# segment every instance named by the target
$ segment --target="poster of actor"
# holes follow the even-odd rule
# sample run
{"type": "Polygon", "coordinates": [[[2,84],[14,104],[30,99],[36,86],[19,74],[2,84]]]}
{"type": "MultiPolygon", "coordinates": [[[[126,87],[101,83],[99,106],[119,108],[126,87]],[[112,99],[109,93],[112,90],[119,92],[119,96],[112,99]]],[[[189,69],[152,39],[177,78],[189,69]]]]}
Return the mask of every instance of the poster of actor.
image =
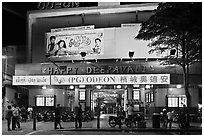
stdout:
{"type": "Polygon", "coordinates": [[[80,56],[80,54],[82,51],[87,53],[87,55],[103,55],[104,47],[104,30],[102,29],[95,29],[91,30],[81,30],[67,31],[53,32],[47,33],[47,52],[50,53],[51,56],[61,56],[65,55],[70,56],[80,56]],[[52,36],[55,36],[55,38],[51,39],[52,36]]]}

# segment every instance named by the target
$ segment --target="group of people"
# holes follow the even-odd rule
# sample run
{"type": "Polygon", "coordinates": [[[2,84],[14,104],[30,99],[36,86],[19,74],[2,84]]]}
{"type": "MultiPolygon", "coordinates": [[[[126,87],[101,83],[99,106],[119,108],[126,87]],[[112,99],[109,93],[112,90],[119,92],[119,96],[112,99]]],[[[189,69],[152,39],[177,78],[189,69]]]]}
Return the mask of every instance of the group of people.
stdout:
{"type": "Polygon", "coordinates": [[[26,122],[27,117],[27,115],[29,120],[30,120],[32,116],[32,112],[33,110],[31,106],[28,107],[27,112],[25,108],[25,107],[20,108],[15,104],[11,104],[13,105],[8,105],[7,108],[5,118],[7,121],[7,127],[8,131],[19,129],[21,129],[20,123],[20,119],[24,119],[26,122]],[[11,125],[12,122],[12,128],[10,127],[11,125]]]}
{"type": "MultiPolygon", "coordinates": [[[[55,129],[63,129],[62,125],[61,124],[61,117],[60,104],[57,104],[57,106],[55,110],[55,129]],[[58,124],[59,126],[59,128],[58,128],[58,124]]],[[[79,105],[76,110],[75,120],[76,124],[76,128],[82,128],[82,108],[80,104],[79,105]]]]}
{"type": "Polygon", "coordinates": [[[178,114],[176,115],[174,111],[173,110],[168,112],[167,112],[166,108],[165,110],[164,108],[160,114],[161,114],[161,119],[163,123],[163,125],[162,126],[166,128],[168,127],[168,124],[170,129],[172,126],[172,122],[174,121],[174,117],[175,119],[176,117],[179,123],[179,126],[183,128],[184,127],[188,127],[187,116],[188,115],[186,106],[184,104],[183,106],[178,114]]]}

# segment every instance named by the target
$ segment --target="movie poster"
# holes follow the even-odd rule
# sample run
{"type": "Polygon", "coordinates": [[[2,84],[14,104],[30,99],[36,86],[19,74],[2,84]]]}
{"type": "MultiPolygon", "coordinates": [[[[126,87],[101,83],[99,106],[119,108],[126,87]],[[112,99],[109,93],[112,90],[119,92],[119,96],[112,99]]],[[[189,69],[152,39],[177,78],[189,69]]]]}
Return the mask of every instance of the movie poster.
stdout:
{"type": "Polygon", "coordinates": [[[80,55],[81,52],[86,52],[87,55],[103,55],[104,53],[104,29],[92,29],[90,30],[85,30],[69,31],[51,32],[46,34],[46,38],[47,40],[46,45],[47,53],[54,57],[56,56],[60,57],[61,56],[75,56],[80,55]]]}

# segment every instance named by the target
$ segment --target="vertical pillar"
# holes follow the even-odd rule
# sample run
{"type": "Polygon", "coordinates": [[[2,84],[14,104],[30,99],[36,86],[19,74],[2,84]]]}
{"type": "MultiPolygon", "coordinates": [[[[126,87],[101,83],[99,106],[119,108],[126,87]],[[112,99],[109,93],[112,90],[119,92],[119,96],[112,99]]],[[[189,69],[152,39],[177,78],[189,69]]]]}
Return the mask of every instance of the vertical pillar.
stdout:
{"type": "Polygon", "coordinates": [[[91,86],[86,86],[86,93],[85,91],[86,97],[86,110],[91,110],[91,86]]]}
{"type": "Polygon", "coordinates": [[[79,89],[77,85],[75,88],[75,104],[74,102],[75,107],[77,107],[79,103],[79,94],[78,96],[79,92],[79,89]]]}
{"type": "Polygon", "coordinates": [[[129,85],[127,88],[128,96],[128,100],[134,99],[133,98],[133,85],[129,85]]]}
{"type": "Polygon", "coordinates": [[[125,111],[126,109],[126,104],[128,104],[128,93],[126,92],[128,92],[126,88],[124,91],[124,106],[123,107],[125,111]]]}

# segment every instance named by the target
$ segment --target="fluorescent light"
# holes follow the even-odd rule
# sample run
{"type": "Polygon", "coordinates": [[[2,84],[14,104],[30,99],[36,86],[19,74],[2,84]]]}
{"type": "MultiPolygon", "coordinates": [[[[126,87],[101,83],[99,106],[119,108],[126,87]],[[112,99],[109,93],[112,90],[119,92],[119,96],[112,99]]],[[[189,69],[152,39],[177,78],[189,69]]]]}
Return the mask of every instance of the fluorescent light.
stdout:
{"type": "Polygon", "coordinates": [[[74,89],[74,86],[72,85],[68,88],[73,89],[74,89]]]}
{"type": "Polygon", "coordinates": [[[47,87],[45,86],[43,86],[42,89],[47,89],[47,87]]]}
{"type": "Polygon", "coordinates": [[[176,85],[176,88],[182,88],[182,85],[176,85]]]}
{"type": "Polygon", "coordinates": [[[116,88],[119,89],[121,88],[121,85],[117,85],[116,88]]]}

